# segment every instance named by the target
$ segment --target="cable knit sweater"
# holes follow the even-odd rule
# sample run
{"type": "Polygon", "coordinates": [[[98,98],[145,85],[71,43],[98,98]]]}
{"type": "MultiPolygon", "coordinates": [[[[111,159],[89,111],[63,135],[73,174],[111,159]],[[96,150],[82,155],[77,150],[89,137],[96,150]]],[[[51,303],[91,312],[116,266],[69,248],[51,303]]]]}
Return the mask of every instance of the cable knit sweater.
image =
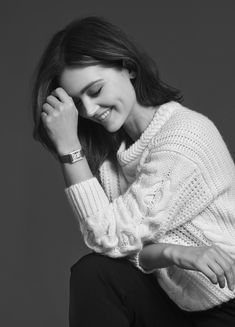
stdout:
{"type": "MultiPolygon", "coordinates": [[[[132,256],[138,258],[135,254],[139,252],[146,242],[156,243],[161,242],[192,246],[198,246],[215,244],[227,252],[235,260],[235,171],[234,163],[226,146],[220,134],[214,124],[209,118],[174,101],[160,105],[151,122],[138,140],[126,150],[125,143],[121,144],[117,154],[118,160],[118,168],[114,167],[109,161],[105,161],[100,168],[101,185],[95,177],[74,185],[65,188],[65,192],[78,221],[87,246],[95,251],[113,257],[132,256]]],[[[181,269],[174,265],[166,268],[157,269],[153,272],[162,287],[173,301],[181,308],[188,311],[205,310],[235,297],[235,292],[230,291],[227,286],[222,289],[217,285],[212,284],[204,274],[194,271],[181,269]]]]}

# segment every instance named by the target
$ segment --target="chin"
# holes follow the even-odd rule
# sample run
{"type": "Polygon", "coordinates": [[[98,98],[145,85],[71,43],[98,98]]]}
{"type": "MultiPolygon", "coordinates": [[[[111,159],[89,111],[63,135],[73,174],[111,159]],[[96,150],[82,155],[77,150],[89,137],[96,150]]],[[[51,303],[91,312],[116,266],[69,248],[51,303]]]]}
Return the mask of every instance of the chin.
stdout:
{"type": "Polygon", "coordinates": [[[108,126],[103,127],[108,131],[108,132],[113,133],[117,132],[121,127],[116,128],[118,127],[108,126]]]}
{"type": "Polygon", "coordinates": [[[120,124],[117,120],[116,122],[112,124],[108,123],[106,124],[108,125],[104,125],[104,127],[108,132],[113,133],[117,132],[122,126],[122,124],[120,124]]]}

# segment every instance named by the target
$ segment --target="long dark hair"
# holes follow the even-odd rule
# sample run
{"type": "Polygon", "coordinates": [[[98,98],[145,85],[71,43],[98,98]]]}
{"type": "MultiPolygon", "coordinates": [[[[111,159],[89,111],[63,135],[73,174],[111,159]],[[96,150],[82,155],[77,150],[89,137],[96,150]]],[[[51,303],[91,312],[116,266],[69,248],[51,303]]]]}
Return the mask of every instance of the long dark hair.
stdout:
{"type": "MultiPolygon", "coordinates": [[[[155,62],[139,47],[116,26],[112,24],[102,17],[90,16],[74,21],[53,36],[46,48],[37,67],[32,96],[34,126],[33,135],[34,139],[39,141],[56,157],[56,151],[55,146],[49,138],[45,130],[40,117],[42,106],[48,96],[53,90],[59,86],[59,78],[63,70],[68,67],[84,67],[97,64],[107,67],[122,68],[135,72],[135,78],[131,80],[136,93],[138,103],[144,106],[155,106],[160,105],[169,101],[176,101],[181,102],[183,98],[179,91],[160,80],[159,73],[155,62]]],[[[115,164],[117,150],[124,139],[129,146],[132,141],[122,127],[116,133],[110,133],[101,126],[92,121],[79,116],[78,129],[78,137],[84,149],[90,167],[94,175],[98,177],[98,169],[104,160],[108,158],[115,164]]]]}

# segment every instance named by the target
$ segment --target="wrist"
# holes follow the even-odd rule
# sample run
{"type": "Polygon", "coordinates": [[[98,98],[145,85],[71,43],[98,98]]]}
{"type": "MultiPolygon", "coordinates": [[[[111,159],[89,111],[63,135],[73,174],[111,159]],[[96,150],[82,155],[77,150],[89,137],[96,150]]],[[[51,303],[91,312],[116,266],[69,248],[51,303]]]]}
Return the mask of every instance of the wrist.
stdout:
{"type": "Polygon", "coordinates": [[[176,264],[177,260],[177,257],[178,251],[177,251],[179,247],[178,245],[170,244],[163,249],[163,254],[165,258],[170,262],[168,263],[175,264],[176,264]]]}
{"type": "Polygon", "coordinates": [[[76,141],[68,145],[62,145],[58,147],[57,148],[57,152],[58,156],[61,156],[66,155],[71,152],[82,148],[81,144],[79,140],[76,141]]]}

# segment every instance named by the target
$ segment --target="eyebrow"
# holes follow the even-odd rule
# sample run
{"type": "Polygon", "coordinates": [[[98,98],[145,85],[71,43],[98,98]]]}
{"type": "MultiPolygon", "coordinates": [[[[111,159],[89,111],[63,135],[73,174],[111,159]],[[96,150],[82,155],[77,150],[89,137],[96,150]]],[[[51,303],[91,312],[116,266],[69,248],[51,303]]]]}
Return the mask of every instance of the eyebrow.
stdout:
{"type": "Polygon", "coordinates": [[[82,89],[80,93],[83,94],[87,91],[86,90],[96,83],[103,80],[104,79],[99,79],[91,82],[82,89]]]}

